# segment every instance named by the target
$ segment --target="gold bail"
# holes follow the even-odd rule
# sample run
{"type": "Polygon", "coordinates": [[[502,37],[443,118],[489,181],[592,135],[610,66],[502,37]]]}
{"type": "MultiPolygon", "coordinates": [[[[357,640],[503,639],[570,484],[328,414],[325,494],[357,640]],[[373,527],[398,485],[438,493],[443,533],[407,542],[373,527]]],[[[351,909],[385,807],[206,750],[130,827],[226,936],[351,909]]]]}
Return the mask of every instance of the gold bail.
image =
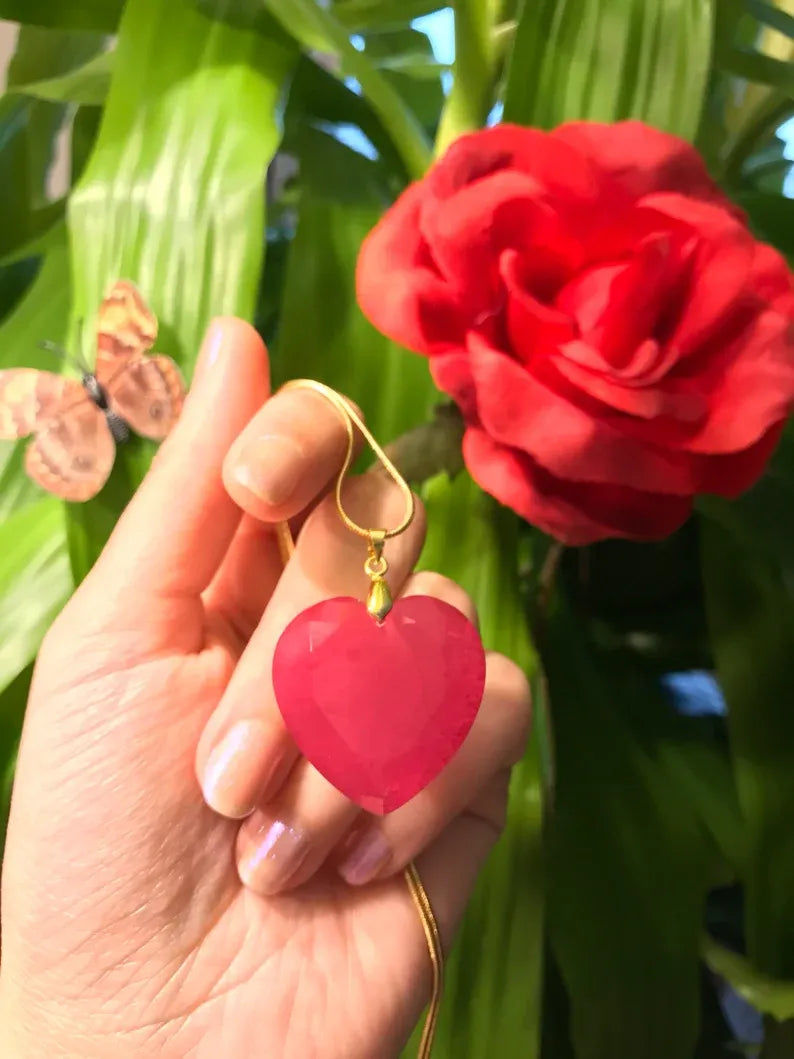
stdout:
{"type": "Polygon", "coordinates": [[[386,536],[386,531],[370,531],[368,545],[368,557],[365,563],[365,571],[371,580],[366,602],[367,610],[380,624],[392,609],[393,603],[389,587],[384,577],[389,565],[383,555],[386,536]]]}

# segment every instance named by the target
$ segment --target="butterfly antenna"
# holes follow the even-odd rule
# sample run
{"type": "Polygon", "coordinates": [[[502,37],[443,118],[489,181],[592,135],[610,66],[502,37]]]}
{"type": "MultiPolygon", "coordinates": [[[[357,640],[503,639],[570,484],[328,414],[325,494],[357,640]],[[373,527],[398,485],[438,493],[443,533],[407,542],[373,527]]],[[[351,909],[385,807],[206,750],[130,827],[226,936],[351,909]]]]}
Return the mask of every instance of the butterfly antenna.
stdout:
{"type": "Polygon", "coordinates": [[[81,359],[73,356],[60,344],[47,340],[42,340],[38,342],[39,348],[49,352],[71,364],[79,370],[81,374],[85,374],[86,370],[81,359]]]}

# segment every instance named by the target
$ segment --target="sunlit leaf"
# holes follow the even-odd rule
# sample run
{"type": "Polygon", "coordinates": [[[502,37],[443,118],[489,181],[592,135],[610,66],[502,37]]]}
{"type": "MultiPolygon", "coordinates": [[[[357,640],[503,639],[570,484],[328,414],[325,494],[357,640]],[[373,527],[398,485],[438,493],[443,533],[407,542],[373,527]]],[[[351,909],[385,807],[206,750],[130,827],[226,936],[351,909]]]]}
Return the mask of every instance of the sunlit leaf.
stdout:
{"type": "Polygon", "coordinates": [[[698,128],[710,67],[714,11],[712,0],[525,0],[515,38],[506,87],[504,119],[510,121],[550,128],[565,120],[584,119],[607,121],[636,117],[691,140],[698,128]]]}
{"type": "Polygon", "coordinates": [[[45,498],[18,510],[0,524],[0,689],[11,683],[34,658],[44,634],[71,591],[72,585],[63,524],[63,506],[53,498],[45,498]]]}
{"type": "Polygon", "coordinates": [[[14,86],[15,93],[55,102],[63,102],[87,105],[100,105],[104,103],[108,91],[113,61],[113,52],[106,51],[95,56],[82,65],[61,76],[23,82],[14,86]]]}
{"type": "Polygon", "coordinates": [[[363,52],[359,51],[350,40],[349,30],[336,19],[332,13],[311,0],[260,0],[268,12],[305,47],[329,52],[338,58],[343,73],[356,79],[389,133],[404,162],[406,169],[413,178],[423,174],[430,160],[429,146],[422,128],[388,78],[382,74],[363,52]]]}
{"type": "MultiPolygon", "coordinates": [[[[200,15],[187,0],[129,0],[121,23],[110,90],[99,137],[85,173],[69,202],[69,223],[73,244],[74,318],[92,321],[107,284],[118,276],[135,279],[160,318],[159,349],[176,357],[188,375],[209,317],[220,313],[253,315],[263,250],[263,191],[265,172],[279,141],[277,110],[282,85],[296,58],[291,48],[200,15]]],[[[97,555],[115,518],[149,464],[151,446],[135,443],[120,453],[110,484],[97,501],[69,509],[72,552],[78,579],[97,555]]]]}

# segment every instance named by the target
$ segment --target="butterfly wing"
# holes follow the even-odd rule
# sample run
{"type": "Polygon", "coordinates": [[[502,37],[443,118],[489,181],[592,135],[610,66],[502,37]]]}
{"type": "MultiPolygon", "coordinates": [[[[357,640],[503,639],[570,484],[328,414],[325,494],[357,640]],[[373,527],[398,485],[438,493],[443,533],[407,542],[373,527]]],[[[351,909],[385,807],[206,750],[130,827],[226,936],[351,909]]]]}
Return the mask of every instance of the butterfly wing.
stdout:
{"type": "Polygon", "coordinates": [[[37,427],[36,434],[26,450],[25,468],[29,476],[45,490],[67,501],[85,501],[96,495],[105,483],[111,471],[115,456],[115,444],[104,414],[80,387],[83,397],[75,402],[64,401],[44,423],[37,427]]]}
{"type": "Polygon", "coordinates": [[[56,410],[87,399],[85,392],[79,381],[52,373],[26,368],[0,370],[0,438],[13,440],[29,435],[54,415],[56,410]]]}
{"type": "Polygon", "coordinates": [[[157,336],[157,321],[138,289],[130,281],[120,280],[113,284],[100,307],[97,329],[98,351],[96,369],[97,379],[105,390],[112,408],[139,434],[159,441],[168,434],[180,414],[184,399],[184,383],[175,361],[163,355],[145,356],[157,336]]]}
{"type": "Polygon", "coordinates": [[[172,359],[163,355],[133,357],[110,379],[104,384],[111,407],[139,434],[157,440],[165,438],[179,417],[184,400],[184,384],[180,371],[172,359]]]}
{"type": "Polygon", "coordinates": [[[128,359],[141,355],[151,348],[157,335],[158,326],[156,318],[138,289],[130,280],[118,280],[110,286],[100,306],[97,318],[97,351],[96,374],[103,386],[128,359]]]}

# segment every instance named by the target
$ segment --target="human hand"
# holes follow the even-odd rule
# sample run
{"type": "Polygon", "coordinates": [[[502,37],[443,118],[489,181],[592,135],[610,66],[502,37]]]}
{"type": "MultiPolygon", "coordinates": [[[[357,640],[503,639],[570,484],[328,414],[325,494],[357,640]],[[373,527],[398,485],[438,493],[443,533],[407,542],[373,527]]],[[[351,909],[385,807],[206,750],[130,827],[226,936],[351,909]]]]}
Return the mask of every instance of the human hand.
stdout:
{"type": "MultiPolygon", "coordinates": [[[[314,392],[293,390],[269,399],[266,352],[255,332],[240,320],[220,319],[209,328],[185,410],[97,563],[47,635],[38,660],[19,755],[3,871],[0,1024],[4,1059],[130,1057],[257,1059],[385,1059],[398,1054],[428,997],[430,969],[425,939],[400,871],[415,858],[448,947],[475,879],[503,823],[509,767],[522,754],[528,719],[528,691],[522,672],[501,656],[489,655],[484,703],[462,750],[428,789],[386,818],[370,818],[340,794],[298,754],[284,727],[269,684],[272,652],[280,631],[295,614],[320,598],[362,592],[362,542],[343,529],[331,500],[319,500],[341,464],[346,438],[337,412],[314,392]],[[283,570],[272,524],[307,512],[294,556],[283,570]]],[[[471,603],[457,586],[435,574],[410,575],[424,539],[421,511],[410,529],[389,546],[391,589],[437,595],[474,618],[471,603]]],[[[399,522],[399,499],[380,475],[365,475],[346,486],[346,503],[371,525],[399,522]]]]}

